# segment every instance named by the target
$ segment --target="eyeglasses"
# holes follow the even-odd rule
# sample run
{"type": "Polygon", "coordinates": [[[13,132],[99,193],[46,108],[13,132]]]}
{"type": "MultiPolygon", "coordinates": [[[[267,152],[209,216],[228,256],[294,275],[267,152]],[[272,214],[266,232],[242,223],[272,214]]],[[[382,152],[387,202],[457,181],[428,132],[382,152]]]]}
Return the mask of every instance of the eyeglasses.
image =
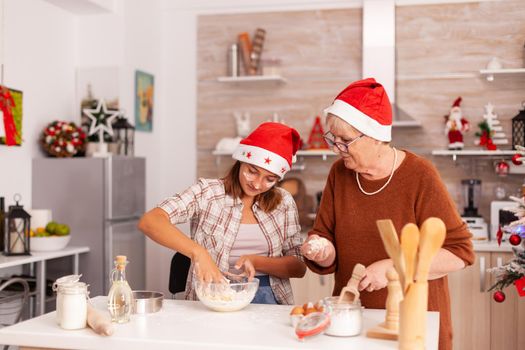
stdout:
{"type": "Polygon", "coordinates": [[[364,134],[352,139],[348,142],[339,142],[335,141],[335,136],[329,131],[324,134],[323,137],[329,146],[332,148],[336,146],[338,150],[342,153],[348,153],[348,150],[349,146],[360,139],[365,136],[364,134]]]}

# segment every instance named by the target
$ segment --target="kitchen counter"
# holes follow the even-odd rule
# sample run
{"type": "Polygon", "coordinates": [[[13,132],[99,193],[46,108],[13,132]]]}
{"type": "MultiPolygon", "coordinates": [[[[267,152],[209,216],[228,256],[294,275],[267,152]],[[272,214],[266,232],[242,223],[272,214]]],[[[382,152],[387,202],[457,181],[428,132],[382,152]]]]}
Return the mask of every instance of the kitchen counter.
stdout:
{"type": "MultiPolygon", "coordinates": [[[[198,301],[165,300],[162,310],[158,313],[146,315],[133,315],[129,323],[115,326],[115,334],[110,337],[100,337],[88,329],[69,331],[63,330],[56,324],[55,311],[0,330],[0,343],[29,347],[68,349],[124,349],[128,350],[151,349],[172,349],[176,348],[188,350],[205,349],[272,349],[328,349],[332,350],[345,349],[365,349],[370,350],[397,349],[398,342],[394,341],[371,339],[364,336],[366,330],[384,321],[385,310],[365,309],[363,318],[364,329],[361,335],[356,337],[344,338],[320,335],[301,342],[296,339],[294,330],[289,324],[289,313],[292,306],[274,305],[250,305],[241,311],[230,313],[222,313],[210,311],[198,301]]],[[[439,313],[428,311],[426,350],[438,349],[439,313]]],[[[107,297],[97,297],[92,300],[96,308],[105,309],[107,297]]]]}

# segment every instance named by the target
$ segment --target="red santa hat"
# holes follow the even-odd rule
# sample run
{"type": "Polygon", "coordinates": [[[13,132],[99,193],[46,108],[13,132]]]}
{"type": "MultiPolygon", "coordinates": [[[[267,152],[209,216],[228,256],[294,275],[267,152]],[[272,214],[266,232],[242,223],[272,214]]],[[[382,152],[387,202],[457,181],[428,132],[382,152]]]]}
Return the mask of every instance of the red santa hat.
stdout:
{"type": "Polygon", "coordinates": [[[293,158],[300,146],[301,141],[298,131],[281,123],[267,122],[258,126],[252,133],[242,140],[232,156],[234,159],[260,167],[269,171],[283,178],[286,173],[291,169],[293,158]]]}
{"type": "Polygon", "coordinates": [[[460,102],[461,104],[462,98],[460,97],[458,97],[454,102],[452,106],[453,107],[460,107],[460,102]]]}
{"type": "Polygon", "coordinates": [[[354,82],[344,89],[335,99],[331,106],[324,110],[325,116],[329,113],[335,115],[354,127],[362,133],[377,140],[387,142],[391,141],[392,116],[392,110],[390,102],[385,90],[381,84],[376,82],[374,78],[368,78],[366,79],[354,82]]]}

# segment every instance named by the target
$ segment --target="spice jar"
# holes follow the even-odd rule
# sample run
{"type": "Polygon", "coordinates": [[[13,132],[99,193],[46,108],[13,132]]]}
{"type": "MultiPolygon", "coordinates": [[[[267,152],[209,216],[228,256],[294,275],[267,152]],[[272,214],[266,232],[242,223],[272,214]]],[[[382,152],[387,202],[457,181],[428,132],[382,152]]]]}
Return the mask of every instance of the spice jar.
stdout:
{"type": "Polygon", "coordinates": [[[57,293],[56,300],[56,321],[58,325],[60,325],[62,314],[62,294],[58,292],[58,288],[65,285],[69,284],[73,284],[77,282],[79,282],[81,275],[67,275],[56,280],[53,285],[53,291],[57,293]]]}
{"type": "Polygon", "coordinates": [[[81,329],[86,327],[87,317],[87,304],[88,292],[86,283],[80,282],[75,282],[73,283],[67,283],[58,286],[57,294],[57,305],[60,305],[61,310],[60,315],[60,327],[68,330],[81,329]]]}
{"type": "Polygon", "coordinates": [[[335,297],[328,297],[322,300],[325,307],[325,312],[329,313],[331,322],[324,332],[325,334],[333,336],[355,336],[360,334],[362,330],[362,312],[363,308],[358,300],[356,303],[338,303],[339,296],[335,297]]]}

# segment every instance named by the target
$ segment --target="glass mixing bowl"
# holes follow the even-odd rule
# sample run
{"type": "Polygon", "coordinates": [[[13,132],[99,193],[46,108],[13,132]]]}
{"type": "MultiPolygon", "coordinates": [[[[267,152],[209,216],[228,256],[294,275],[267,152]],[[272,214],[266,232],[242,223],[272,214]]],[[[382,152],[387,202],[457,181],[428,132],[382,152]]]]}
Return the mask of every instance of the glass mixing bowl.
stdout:
{"type": "Polygon", "coordinates": [[[194,283],[197,296],[203,304],[212,310],[222,312],[226,312],[237,311],[242,309],[251,303],[258,289],[259,283],[259,279],[255,278],[249,282],[245,279],[238,281],[219,283],[201,282],[196,279],[194,283]]]}

